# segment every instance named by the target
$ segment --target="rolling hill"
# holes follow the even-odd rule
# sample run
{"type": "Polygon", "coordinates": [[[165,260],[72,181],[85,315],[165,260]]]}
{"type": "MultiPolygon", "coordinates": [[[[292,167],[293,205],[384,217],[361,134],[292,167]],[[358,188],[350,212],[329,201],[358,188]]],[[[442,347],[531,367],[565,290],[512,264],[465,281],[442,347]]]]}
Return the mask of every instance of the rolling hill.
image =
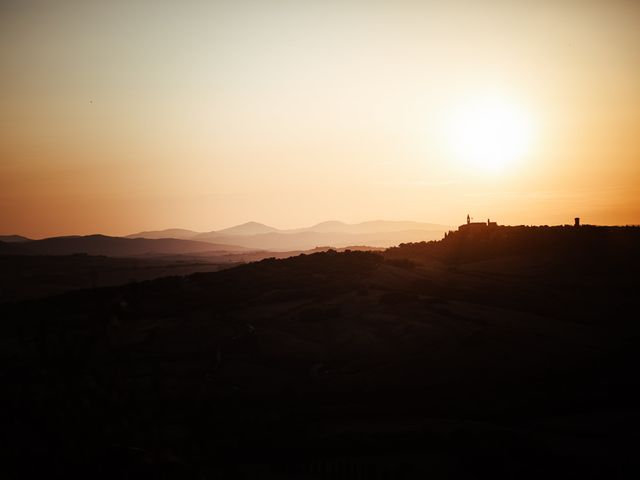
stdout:
{"type": "Polygon", "coordinates": [[[11,251],[6,253],[30,255],[68,255],[77,254],[104,255],[116,257],[158,254],[179,254],[214,251],[237,252],[248,250],[240,246],[229,245],[168,238],[156,239],[112,237],[101,235],[55,237],[21,243],[5,244],[11,246],[11,251]]]}
{"type": "Polygon", "coordinates": [[[10,243],[19,243],[28,242],[32,240],[28,238],[20,235],[0,235],[0,240],[1,242],[10,243]]]}

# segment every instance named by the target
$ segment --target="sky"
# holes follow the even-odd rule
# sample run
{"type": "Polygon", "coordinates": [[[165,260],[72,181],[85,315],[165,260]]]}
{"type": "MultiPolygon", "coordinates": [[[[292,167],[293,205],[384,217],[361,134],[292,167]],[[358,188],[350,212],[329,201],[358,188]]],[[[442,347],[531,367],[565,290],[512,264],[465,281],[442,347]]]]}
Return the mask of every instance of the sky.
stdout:
{"type": "Polygon", "coordinates": [[[322,221],[413,220],[458,226],[468,215],[505,224],[566,224],[579,215],[586,224],[640,224],[640,2],[628,1],[291,1],[66,1],[0,0],[0,234],[21,234],[36,238],[57,235],[100,233],[114,235],[171,227],[208,231],[254,220],[281,228],[294,228],[322,221]]]}

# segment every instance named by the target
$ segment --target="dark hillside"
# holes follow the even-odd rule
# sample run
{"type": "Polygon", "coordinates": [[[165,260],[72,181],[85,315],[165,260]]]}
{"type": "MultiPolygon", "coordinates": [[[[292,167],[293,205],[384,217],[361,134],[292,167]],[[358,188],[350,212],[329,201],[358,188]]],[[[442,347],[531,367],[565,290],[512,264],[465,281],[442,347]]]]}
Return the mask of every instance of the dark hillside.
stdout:
{"type": "Polygon", "coordinates": [[[532,257],[540,257],[558,262],[566,260],[574,266],[580,266],[576,261],[584,260],[586,265],[614,261],[613,268],[631,261],[637,262],[632,266],[637,266],[640,246],[640,227],[604,227],[590,226],[574,227],[520,226],[516,227],[499,226],[475,231],[461,230],[449,233],[444,240],[438,241],[404,244],[387,250],[386,257],[391,258],[413,259],[417,261],[438,260],[451,264],[457,264],[512,255],[524,255],[532,257]]]}
{"type": "Polygon", "coordinates": [[[12,473],[24,476],[115,478],[520,478],[636,478],[635,442],[640,423],[637,344],[640,334],[634,315],[625,310],[637,298],[637,231],[631,229],[580,233],[515,228],[515,234],[480,240],[453,235],[438,243],[405,245],[382,254],[362,252],[328,252],[279,260],[270,259],[214,273],[202,273],[74,293],[48,299],[0,306],[2,336],[0,374],[8,390],[2,397],[2,434],[12,473]],[[617,248],[604,248],[608,235],[617,248]],[[584,263],[588,251],[595,262],[584,263]]]}
{"type": "Polygon", "coordinates": [[[199,271],[215,271],[242,263],[242,258],[235,258],[232,254],[227,257],[193,256],[160,256],[122,257],[93,256],[84,254],[72,255],[0,255],[0,303],[44,297],[75,290],[117,285],[173,275],[183,275],[199,271]]]}
{"type": "Polygon", "coordinates": [[[53,237],[40,240],[34,240],[11,245],[15,250],[0,253],[14,253],[40,255],[71,255],[81,253],[91,255],[104,255],[116,257],[122,257],[153,254],[178,254],[202,252],[224,251],[233,252],[246,251],[247,249],[232,245],[223,245],[197,241],[169,238],[154,239],[113,237],[102,235],[89,235],[87,236],[53,237]]]}
{"type": "Polygon", "coordinates": [[[405,244],[387,250],[384,257],[389,260],[410,261],[430,271],[439,271],[440,275],[427,277],[424,281],[433,287],[446,283],[447,294],[482,303],[498,304],[583,323],[601,323],[605,317],[608,322],[627,322],[636,302],[634,292],[638,285],[637,273],[640,269],[640,227],[596,227],[584,226],[579,228],[569,227],[498,227],[477,232],[453,231],[443,241],[405,244]]]}

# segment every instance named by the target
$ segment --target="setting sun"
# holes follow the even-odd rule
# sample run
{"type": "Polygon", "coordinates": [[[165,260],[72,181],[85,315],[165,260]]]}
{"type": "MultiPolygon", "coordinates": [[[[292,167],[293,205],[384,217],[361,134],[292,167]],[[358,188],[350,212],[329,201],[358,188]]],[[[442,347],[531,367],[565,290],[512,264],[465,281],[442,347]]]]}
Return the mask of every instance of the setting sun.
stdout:
{"type": "Polygon", "coordinates": [[[514,103],[502,98],[487,97],[474,100],[453,109],[448,127],[448,134],[451,147],[456,155],[466,166],[491,172],[500,172],[510,167],[528,153],[531,146],[532,128],[531,121],[526,112],[514,103]]]}

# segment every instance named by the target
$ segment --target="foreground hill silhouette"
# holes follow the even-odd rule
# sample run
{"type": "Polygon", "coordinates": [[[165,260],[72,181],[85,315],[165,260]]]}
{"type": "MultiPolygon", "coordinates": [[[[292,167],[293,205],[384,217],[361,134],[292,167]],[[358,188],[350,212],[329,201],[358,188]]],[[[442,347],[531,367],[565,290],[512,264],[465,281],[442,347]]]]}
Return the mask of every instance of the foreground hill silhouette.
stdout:
{"type": "Polygon", "coordinates": [[[536,478],[635,478],[638,466],[635,454],[636,431],[640,424],[636,306],[639,233],[637,228],[501,228],[479,234],[452,233],[440,242],[404,245],[381,254],[362,252],[329,252],[278,260],[267,260],[221,271],[72,293],[50,299],[0,306],[2,319],[1,374],[7,391],[2,397],[3,442],[12,472],[27,476],[45,472],[50,476],[109,478],[237,478],[536,478]]]}
{"type": "MultiPolygon", "coordinates": [[[[163,277],[213,271],[267,258],[281,258],[330,250],[332,247],[319,247],[308,251],[269,252],[265,251],[209,251],[180,254],[153,254],[112,257],[101,255],[76,254],[70,255],[27,255],[14,251],[0,252],[0,273],[0,303],[44,297],[75,290],[118,285],[163,277]]],[[[373,247],[359,246],[350,246],[348,250],[372,251],[373,247]]]]}

